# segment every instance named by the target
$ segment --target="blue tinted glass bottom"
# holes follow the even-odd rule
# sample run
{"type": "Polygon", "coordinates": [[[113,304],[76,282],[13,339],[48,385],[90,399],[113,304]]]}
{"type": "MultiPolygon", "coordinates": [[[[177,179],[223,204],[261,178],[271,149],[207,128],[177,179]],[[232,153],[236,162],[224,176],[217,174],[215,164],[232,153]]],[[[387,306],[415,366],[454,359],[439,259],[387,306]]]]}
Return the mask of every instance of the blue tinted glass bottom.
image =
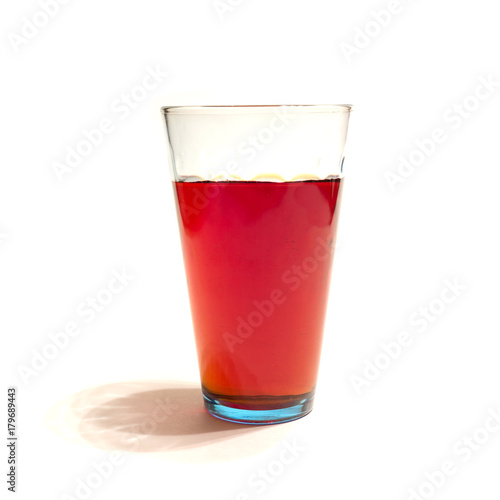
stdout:
{"type": "Polygon", "coordinates": [[[217,395],[210,392],[203,387],[203,393],[205,406],[209,413],[215,417],[226,421],[245,424],[260,425],[264,425],[282,423],[295,420],[305,416],[312,411],[314,396],[314,390],[308,393],[295,396],[263,396],[241,397],[217,395]]]}

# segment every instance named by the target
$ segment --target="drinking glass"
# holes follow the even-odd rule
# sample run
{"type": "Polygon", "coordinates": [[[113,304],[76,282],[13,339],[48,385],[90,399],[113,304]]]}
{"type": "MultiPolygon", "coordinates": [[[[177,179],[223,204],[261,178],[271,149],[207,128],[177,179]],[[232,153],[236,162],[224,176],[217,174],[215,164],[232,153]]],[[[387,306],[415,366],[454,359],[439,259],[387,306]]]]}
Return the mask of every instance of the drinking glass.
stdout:
{"type": "Polygon", "coordinates": [[[265,105],[259,106],[167,106],[162,108],[167,138],[169,157],[205,407],[215,417],[234,422],[253,424],[272,424],[301,418],[312,410],[318,371],[343,183],[344,148],[351,105],[265,105]]]}

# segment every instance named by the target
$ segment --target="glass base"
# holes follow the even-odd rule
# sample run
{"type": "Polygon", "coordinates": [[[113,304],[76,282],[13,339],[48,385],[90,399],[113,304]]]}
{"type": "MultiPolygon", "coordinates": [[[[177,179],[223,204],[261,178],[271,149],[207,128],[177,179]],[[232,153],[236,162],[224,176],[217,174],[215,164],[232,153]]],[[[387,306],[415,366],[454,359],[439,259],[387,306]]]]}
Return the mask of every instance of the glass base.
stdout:
{"type": "Polygon", "coordinates": [[[264,425],[282,423],[292,421],[303,417],[312,411],[314,396],[314,390],[304,394],[289,396],[251,396],[247,397],[239,396],[227,396],[215,394],[202,387],[205,406],[208,411],[212,416],[226,421],[245,424],[260,425],[264,425]]]}

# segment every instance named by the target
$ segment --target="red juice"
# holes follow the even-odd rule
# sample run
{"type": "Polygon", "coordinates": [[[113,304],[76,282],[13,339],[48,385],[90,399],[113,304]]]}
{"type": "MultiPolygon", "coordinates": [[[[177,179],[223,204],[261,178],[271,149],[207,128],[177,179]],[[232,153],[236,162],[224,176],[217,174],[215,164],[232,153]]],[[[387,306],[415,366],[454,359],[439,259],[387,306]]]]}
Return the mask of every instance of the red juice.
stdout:
{"type": "Polygon", "coordinates": [[[239,407],[255,407],[267,400],[285,401],[314,392],[318,370],[342,187],[342,178],[281,182],[259,181],[215,181],[175,182],[174,187],[178,202],[178,216],[202,385],[205,393],[239,407]]]}

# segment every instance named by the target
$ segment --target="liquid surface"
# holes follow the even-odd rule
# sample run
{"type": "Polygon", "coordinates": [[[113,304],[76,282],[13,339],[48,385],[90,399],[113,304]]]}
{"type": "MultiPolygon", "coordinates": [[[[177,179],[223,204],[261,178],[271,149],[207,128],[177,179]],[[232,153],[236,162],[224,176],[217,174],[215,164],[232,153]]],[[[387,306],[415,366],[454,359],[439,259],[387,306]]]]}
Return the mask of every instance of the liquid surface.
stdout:
{"type": "Polygon", "coordinates": [[[178,215],[202,384],[209,391],[215,394],[238,397],[299,395],[315,389],[327,302],[342,184],[342,179],[335,179],[286,182],[246,181],[226,181],[174,182],[174,189],[178,202],[178,215]]]}

